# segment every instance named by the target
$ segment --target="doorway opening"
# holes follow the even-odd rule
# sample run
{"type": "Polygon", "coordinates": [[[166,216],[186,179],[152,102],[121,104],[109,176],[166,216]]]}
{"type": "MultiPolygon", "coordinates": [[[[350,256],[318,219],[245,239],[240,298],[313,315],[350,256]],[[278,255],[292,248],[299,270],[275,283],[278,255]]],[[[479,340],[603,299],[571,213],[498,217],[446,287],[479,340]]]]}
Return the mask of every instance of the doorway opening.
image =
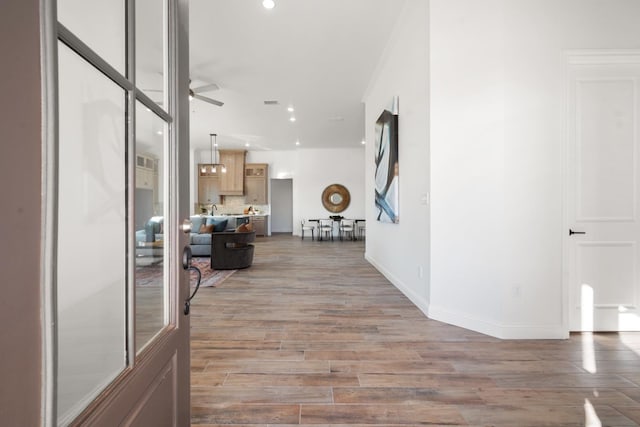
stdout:
{"type": "Polygon", "coordinates": [[[293,233],[293,184],[292,179],[271,179],[271,229],[272,233],[293,233]]]}

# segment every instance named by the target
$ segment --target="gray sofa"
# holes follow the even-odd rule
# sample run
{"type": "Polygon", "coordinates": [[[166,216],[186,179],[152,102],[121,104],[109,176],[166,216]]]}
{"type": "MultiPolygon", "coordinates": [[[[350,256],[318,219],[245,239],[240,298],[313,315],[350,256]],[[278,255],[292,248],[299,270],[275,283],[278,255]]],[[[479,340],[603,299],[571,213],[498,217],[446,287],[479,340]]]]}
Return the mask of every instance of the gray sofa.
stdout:
{"type": "MultiPolygon", "coordinates": [[[[189,237],[191,251],[194,256],[211,256],[211,233],[208,232],[200,233],[202,225],[214,225],[213,232],[235,231],[236,227],[242,223],[245,219],[225,216],[195,215],[190,217],[192,224],[192,230],[189,237]]],[[[136,231],[136,242],[154,242],[163,240],[163,217],[158,216],[150,218],[145,225],[145,229],[136,231]]]]}

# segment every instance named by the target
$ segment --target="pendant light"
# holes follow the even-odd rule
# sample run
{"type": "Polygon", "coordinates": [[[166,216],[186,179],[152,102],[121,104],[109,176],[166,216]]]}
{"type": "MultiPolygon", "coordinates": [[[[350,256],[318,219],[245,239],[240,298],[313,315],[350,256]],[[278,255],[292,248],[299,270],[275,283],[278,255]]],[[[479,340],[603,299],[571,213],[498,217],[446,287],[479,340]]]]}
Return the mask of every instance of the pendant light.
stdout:
{"type": "Polygon", "coordinates": [[[226,174],[227,170],[225,165],[221,163],[218,163],[217,154],[217,134],[210,134],[210,164],[202,166],[201,171],[202,173],[206,173],[207,165],[210,169],[211,174],[217,172],[217,167],[220,166],[221,172],[226,174]]]}

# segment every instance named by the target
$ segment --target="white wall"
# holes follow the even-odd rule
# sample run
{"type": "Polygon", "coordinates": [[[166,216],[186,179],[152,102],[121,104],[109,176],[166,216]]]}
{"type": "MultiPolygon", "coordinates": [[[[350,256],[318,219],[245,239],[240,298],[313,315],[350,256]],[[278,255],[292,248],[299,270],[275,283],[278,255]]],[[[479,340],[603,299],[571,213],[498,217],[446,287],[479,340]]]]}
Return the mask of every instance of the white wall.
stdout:
{"type": "Polygon", "coordinates": [[[350,191],[351,201],[349,206],[341,215],[351,218],[363,218],[365,214],[364,202],[365,198],[364,185],[364,150],[360,145],[355,148],[331,149],[302,149],[283,151],[250,151],[247,156],[247,162],[258,163],[269,163],[269,179],[292,178],[293,182],[293,235],[300,235],[300,218],[325,218],[332,214],[322,207],[321,196],[322,192],[326,186],[336,183],[344,185],[350,191]]]}
{"type": "Polygon", "coordinates": [[[568,325],[564,324],[562,237],[563,136],[565,96],[564,52],[569,49],[636,48],[640,45],[640,2],[632,0],[518,0],[431,0],[431,53],[432,238],[431,317],[505,338],[566,337],[568,325]]]}
{"type": "Polygon", "coordinates": [[[364,168],[364,157],[365,151],[360,147],[355,148],[333,149],[307,149],[297,150],[295,175],[293,181],[293,204],[294,234],[300,235],[300,218],[326,218],[330,215],[335,215],[324,208],[321,197],[323,190],[331,184],[341,184],[349,190],[351,200],[347,210],[338,214],[350,218],[364,218],[365,213],[364,168]]]}
{"type": "Polygon", "coordinates": [[[426,313],[429,303],[429,209],[426,202],[429,190],[428,79],[428,2],[420,0],[409,0],[401,14],[394,31],[365,97],[366,154],[365,167],[367,226],[366,258],[426,313]],[[399,96],[399,224],[393,224],[377,222],[374,216],[374,159],[375,123],[378,117],[389,104],[394,96],[399,96]]]}

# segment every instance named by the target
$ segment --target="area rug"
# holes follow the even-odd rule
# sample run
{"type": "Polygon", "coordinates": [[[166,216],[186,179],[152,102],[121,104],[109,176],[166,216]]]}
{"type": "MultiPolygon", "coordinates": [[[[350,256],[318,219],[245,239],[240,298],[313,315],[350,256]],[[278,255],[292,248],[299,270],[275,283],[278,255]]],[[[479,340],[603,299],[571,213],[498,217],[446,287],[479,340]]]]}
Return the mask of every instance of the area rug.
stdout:
{"type": "MultiPolygon", "coordinates": [[[[214,287],[220,284],[238,270],[214,270],[210,268],[210,257],[194,257],[192,260],[192,266],[197,267],[202,274],[200,287],[214,287]]],[[[162,263],[142,266],[136,267],[136,286],[152,286],[161,284],[162,263]]],[[[197,274],[194,272],[190,272],[190,286],[195,286],[197,282],[197,274]]]]}
{"type": "MultiPolygon", "coordinates": [[[[192,265],[201,271],[202,275],[200,287],[214,287],[220,284],[238,270],[215,270],[210,267],[211,262],[209,257],[194,257],[192,260],[192,265]]],[[[191,286],[195,286],[197,279],[197,275],[195,272],[191,272],[191,281],[190,279],[191,286]]]]}

